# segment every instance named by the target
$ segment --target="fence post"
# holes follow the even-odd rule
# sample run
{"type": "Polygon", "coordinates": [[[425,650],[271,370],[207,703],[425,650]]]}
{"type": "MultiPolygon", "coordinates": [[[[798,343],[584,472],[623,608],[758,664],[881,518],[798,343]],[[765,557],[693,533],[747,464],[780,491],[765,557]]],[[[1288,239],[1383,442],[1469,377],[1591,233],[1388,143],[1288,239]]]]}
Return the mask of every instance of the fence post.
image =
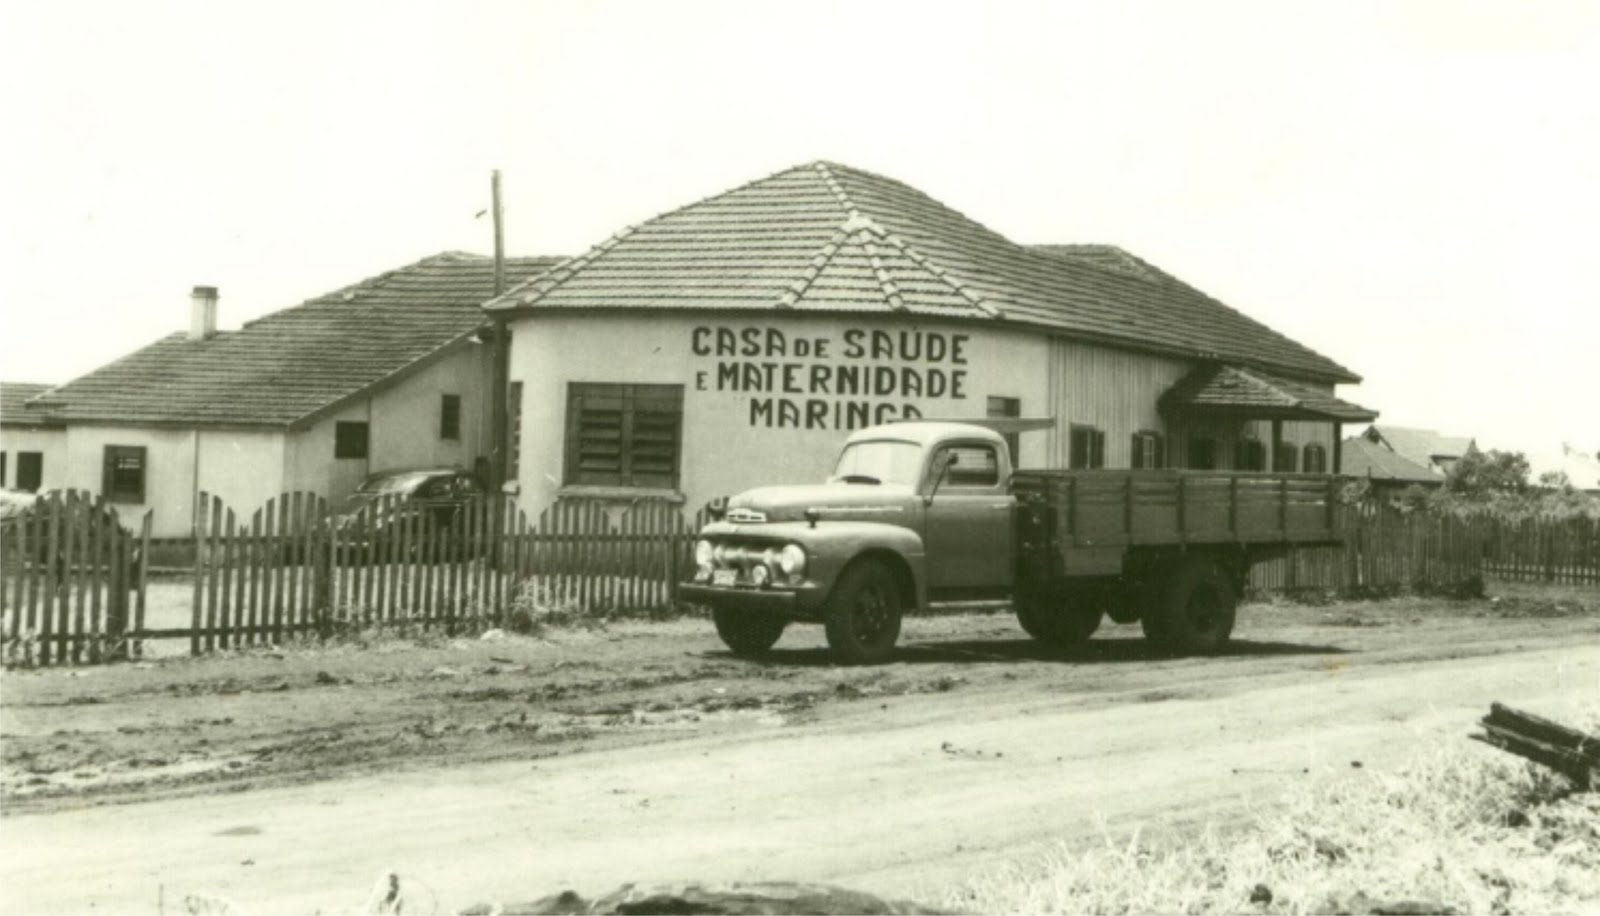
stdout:
{"type": "Polygon", "coordinates": [[[206,513],[205,506],[211,496],[205,491],[200,491],[194,509],[194,516],[192,526],[192,536],[194,544],[193,586],[191,616],[190,655],[197,656],[201,653],[200,634],[203,622],[202,610],[207,559],[203,543],[206,513]]]}
{"type": "Polygon", "coordinates": [[[333,598],[332,571],[333,538],[328,531],[327,516],[323,516],[307,541],[314,558],[312,601],[319,639],[325,640],[330,636],[333,598]]]}

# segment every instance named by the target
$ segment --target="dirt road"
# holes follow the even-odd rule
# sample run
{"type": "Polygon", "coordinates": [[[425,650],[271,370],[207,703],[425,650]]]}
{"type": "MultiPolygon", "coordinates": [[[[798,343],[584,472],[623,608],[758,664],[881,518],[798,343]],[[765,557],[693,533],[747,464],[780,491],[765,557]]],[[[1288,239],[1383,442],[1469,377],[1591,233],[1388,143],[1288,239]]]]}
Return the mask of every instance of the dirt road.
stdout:
{"type": "Polygon", "coordinates": [[[447,910],[482,900],[528,899],[568,887],[593,894],[627,881],[803,878],[937,901],[959,879],[1052,841],[1089,842],[1102,832],[1232,820],[1294,782],[1380,772],[1405,756],[1416,735],[1460,737],[1494,699],[1561,717],[1600,698],[1600,615],[1512,598],[1497,604],[1408,602],[1246,609],[1233,653],[1205,660],[1152,658],[1132,627],[1107,627],[1086,649],[1058,655],[1037,649],[1002,615],[909,621],[900,658],[881,669],[837,669],[828,664],[815,629],[790,633],[767,664],[730,658],[699,621],[632,625],[532,639],[322,649],[68,672],[9,672],[4,676],[0,907],[4,912],[179,911],[187,893],[225,898],[247,913],[357,908],[382,870],[397,871],[429,906],[447,910]]]}

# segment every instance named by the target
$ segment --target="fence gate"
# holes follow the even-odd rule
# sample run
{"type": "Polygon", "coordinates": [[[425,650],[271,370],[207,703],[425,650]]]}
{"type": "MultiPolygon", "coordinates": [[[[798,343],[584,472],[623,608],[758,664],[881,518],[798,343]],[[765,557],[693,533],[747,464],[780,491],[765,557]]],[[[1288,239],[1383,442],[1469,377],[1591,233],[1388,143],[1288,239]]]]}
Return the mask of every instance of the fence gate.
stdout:
{"type": "Polygon", "coordinates": [[[0,537],[4,543],[0,564],[0,631],[4,640],[4,662],[41,665],[96,663],[139,656],[143,648],[137,636],[144,628],[146,583],[144,558],[150,538],[151,516],[147,511],[139,522],[137,533],[125,528],[116,510],[100,497],[81,491],[58,491],[40,497],[30,509],[0,523],[0,537]]]}

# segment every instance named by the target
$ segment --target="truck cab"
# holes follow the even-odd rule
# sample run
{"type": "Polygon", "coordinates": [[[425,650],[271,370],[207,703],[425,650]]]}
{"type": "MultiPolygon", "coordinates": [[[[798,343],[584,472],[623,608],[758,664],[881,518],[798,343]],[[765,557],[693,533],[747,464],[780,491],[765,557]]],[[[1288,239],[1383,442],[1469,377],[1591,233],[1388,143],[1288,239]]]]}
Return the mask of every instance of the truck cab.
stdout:
{"type": "Polygon", "coordinates": [[[721,517],[704,528],[696,545],[694,578],[679,588],[683,599],[711,606],[720,636],[736,653],[751,654],[769,649],[790,622],[823,622],[832,648],[846,662],[880,661],[897,639],[902,615],[940,601],[1003,599],[1011,594],[1017,561],[1010,458],[1004,438],[992,429],[960,423],[904,422],[865,428],[848,437],[827,480],[819,485],[761,487],[729,498],[721,517]]]}

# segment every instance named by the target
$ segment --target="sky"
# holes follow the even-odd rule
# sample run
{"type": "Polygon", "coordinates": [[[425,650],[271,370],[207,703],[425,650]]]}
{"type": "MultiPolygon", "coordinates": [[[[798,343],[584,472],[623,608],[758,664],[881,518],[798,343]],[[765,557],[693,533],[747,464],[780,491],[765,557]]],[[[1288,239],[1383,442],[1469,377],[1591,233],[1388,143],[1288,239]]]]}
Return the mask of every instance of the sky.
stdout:
{"type": "Polygon", "coordinates": [[[799,163],[825,158],[899,178],[1020,243],[1100,242],[1119,245],[1364,376],[1340,394],[1382,412],[1381,421],[1476,437],[1481,446],[1550,454],[1565,440],[1600,449],[1600,293],[1592,272],[1600,222],[1600,3],[1589,2],[873,2],[356,2],[0,4],[0,380],[62,383],[186,325],[190,287],[218,285],[224,329],[442,250],[490,251],[489,172],[503,171],[508,253],[576,255],[627,225],[799,163]]]}

